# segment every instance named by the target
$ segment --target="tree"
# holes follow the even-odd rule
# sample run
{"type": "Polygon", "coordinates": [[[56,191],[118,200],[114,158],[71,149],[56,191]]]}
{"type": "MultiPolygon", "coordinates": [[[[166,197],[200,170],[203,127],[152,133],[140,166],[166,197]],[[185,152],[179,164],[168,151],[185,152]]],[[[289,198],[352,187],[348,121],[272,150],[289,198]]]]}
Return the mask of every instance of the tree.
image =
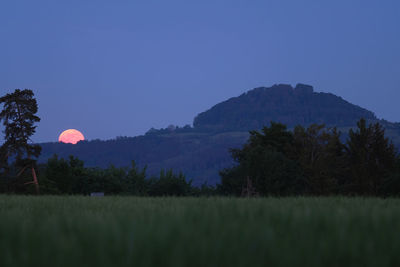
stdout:
{"type": "Polygon", "coordinates": [[[219,187],[219,191],[225,194],[248,195],[249,187],[253,194],[266,195],[294,195],[303,193],[305,189],[304,179],[299,164],[294,160],[289,157],[291,149],[294,144],[293,135],[283,124],[271,122],[270,127],[264,127],[261,132],[255,131],[251,131],[249,141],[240,149],[231,150],[232,157],[239,164],[232,168],[223,170],[220,174],[222,183],[219,187]]]}
{"type": "Polygon", "coordinates": [[[400,195],[400,155],[397,156],[397,157],[395,166],[393,170],[384,180],[382,194],[385,196],[394,196],[399,197],[400,195]]]}
{"type": "Polygon", "coordinates": [[[292,158],[299,162],[304,172],[308,186],[313,194],[322,195],[337,193],[340,189],[342,177],[346,174],[346,166],[347,166],[344,146],[340,140],[340,132],[338,132],[336,128],[328,129],[323,125],[314,124],[305,129],[304,127],[300,126],[295,127],[293,135],[294,135],[294,142],[292,158]]]}
{"type": "Polygon", "coordinates": [[[5,192],[7,192],[6,187],[6,179],[9,169],[8,163],[7,160],[7,152],[6,152],[4,147],[2,146],[0,146],[0,193],[5,192]]]}
{"type": "Polygon", "coordinates": [[[128,172],[127,175],[125,183],[126,191],[127,189],[128,194],[137,195],[146,195],[148,190],[148,184],[146,180],[146,172],[147,166],[140,170],[136,164],[132,159],[131,166],[131,167],[128,172]]]}
{"type": "Polygon", "coordinates": [[[7,156],[8,152],[6,151],[5,146],[0,146],[0,178],[2,175],[6,175],[6,172],[7,174],[9,168],[8,165],[7,156]]]}
{"type": "Polygon", "coordinates": [[[87,177],[83,162],[76,158],[71,155],[68,160],[59,157],[55,154],[50,158],[48,160],[45,169],[43,173],[43,177],[47,180],[53,181],[55,186],[60,193],[67,194],[73,194],[82,193],[78,190],[83,190],[86,188],[84,184],[82,184],[81,179],[83,177],[89,178],[87,177]]]}
{"type": "Polygon", "coordinates": [[[353,193],[365,195],[377,195],[381,193],[382,188],[385,178],[393,172],[396,162],[396,154],[394,145],[385,136],[385,131],[379,123],[371,124],[367,126],[366,120],[362,119],[357,123],[358,129],[349,131],[349,138],[347,142],[347,152],[349,159],[351,171],[351,177],[349,183],[352,188],[353,193]]]}
{"type": "Polygon", "coordinates": [[[187,182],[184,174],[182,173],[177,174],[173,173],[172,169],[167,171],[163,170],[160,171],[160,177],[158,178],[153,177],[149,181],[149,189],[148,194],[151,196],[187,196],[192,193],[191,180],[187,182]]]}
{"type": "Polygon", "coordinates": [[[41,120],[36,114],[38,110],[37,102],[32,91],[28,89],[23,90],[17,89],[12,93],[8,94],[0,98],[0,104],[4,104],[3,109],[0,115],[0,121],[3,121],[5,137],[5,142],[2,146],[1,150],[5,151],[5,162],[11,157],[15,157],[16,166],[22,168],[18,176],[24,173],[28,166],[32,169],[33,182],[38,190],[38,184],[34,167],[36,163],[36,159],[40,154],[42,148],[38,145],[34,145],[30,143],[30,138],[35,132],[36,127],[35,124],[41,120]]]}

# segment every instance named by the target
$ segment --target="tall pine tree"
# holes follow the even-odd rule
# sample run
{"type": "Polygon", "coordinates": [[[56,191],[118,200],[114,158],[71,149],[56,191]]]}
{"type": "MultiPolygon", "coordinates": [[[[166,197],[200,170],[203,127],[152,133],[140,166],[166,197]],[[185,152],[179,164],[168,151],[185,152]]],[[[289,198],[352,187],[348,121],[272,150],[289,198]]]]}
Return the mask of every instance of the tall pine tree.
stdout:
{"type": "Polygon", "coordinates": [[[32,144],[30,138],[35,132],[36,127],[35,123],[39,122],[40,118],[36,114],[38,110],[37,102],[32,91],[28,89],[23,90],[17,89],[12,93],[8,94],[0,98],[0,104],[3,104],[3,109],[0,114],[0,121],[2,121],[5,128],[5,141],[0,150],[5,152],[2,160],[3,164],[8,161],[9,158],[15,158],[15,164],[17,168],[21,168],[20,173],[21,174],[27,169],[31,169],[34,180],[37,189],[38,191],[38,185],[34,168],[36,162],[35,158],[39,157],[41,150],[41,146],[32,144]]]}

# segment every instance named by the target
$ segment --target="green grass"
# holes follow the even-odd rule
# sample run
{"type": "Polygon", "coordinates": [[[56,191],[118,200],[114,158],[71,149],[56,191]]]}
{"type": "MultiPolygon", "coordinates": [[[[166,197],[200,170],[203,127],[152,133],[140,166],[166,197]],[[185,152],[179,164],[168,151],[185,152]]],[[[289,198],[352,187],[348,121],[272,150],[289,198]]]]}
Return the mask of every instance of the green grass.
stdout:
{"type": "Polygon", "coordinates": [[[92,198],[86,197],[44,197],[0,196],[0,266],[147,266],[356,266],[400,266],[400,200],[395,199],[327,198],[272,198],[246,199],[224,198],[151,198],[117,197],[92,198]]]}

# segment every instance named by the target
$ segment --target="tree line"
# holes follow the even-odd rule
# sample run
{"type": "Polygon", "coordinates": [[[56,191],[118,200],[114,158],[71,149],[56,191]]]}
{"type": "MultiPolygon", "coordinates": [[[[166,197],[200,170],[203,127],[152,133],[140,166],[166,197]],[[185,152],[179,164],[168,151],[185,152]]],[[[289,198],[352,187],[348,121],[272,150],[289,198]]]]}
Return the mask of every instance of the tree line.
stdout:
{"type": "Polygon", "coordinates": [[[349,130],[347,141],[342,142],[341,133],[335,128],[327,128],[323,125],[314,124],[306,128],[299,126],[295,127],[293,131],[289,131],[285,125],[272,122],[269,127],[265,127],[260,131],[251,131],[249,141],[240,149],[231,149],[231,155],[238,164],[234,167],[226,169],[221,172],[221,184],[219,188],[221,193],[229,195],[252,195],[271,196],[306,195],[324,196],[329,195],[393,196],[400,195],[400,158],[393,144],[385,135],[385,129],[378,123],[368,125],[365,119],[361,119],[357,124],[357,128],[349,130]]]}
{"type": "Polygon", "coordinates": [[[202,190],[191,186],[191,181],[187,181],[185,177],[182,173],[175,173],[171,170],[161,170],[159,176],[146,177],[146,167],[142,168],[137,167],[134,160],[129,168],[119,168],[112,166],[106,169],[84,167],[84,162],[75,157],[71,156],[67,159],[59,158],[55,155],[45,164],[39,165],[39,180],[41,184],[41,191],[50,194],[88,195],[94,192],[101,192],[107,195],[125,195],[148,196],[170,196],[168,195],[180,196],[199,195],[202,190]]]}
{"type": "Polygon", "coordinates": [[[111,195],[120,194],[126,195],[155,196],[173,195],[178,196],[218,195],[248,196],[336,195],[397,196],[400,192],[400,158],[394,146],[385,135],[385,130],[379,123],[369,124],[363,118],[358,122],[356,130],[351,129],[345,141],[337,129],[315,124],[308,127],[298,126],[290,132],[285,125],[273,122],[259,131],[251,131],[249,139],[241,149],[231,149],[231,155],[237,164],[220,172],[221,183],[214,187],[204,185],[200,188],[192,186],[191,182],[181,173],[175,173],[171,170],[162,170],[158,176],[147,177],[145,168],[139,169],[133,160],[130,168],[118,168],[111,166],[106,169],[84,167],[84,162],[72,156],[67,159],[59,158],[55,155],[49,159],[47,163],[38,165],[36,161],[42,148],[30,141],[30,137],[35,133],[36,125],[41,119],[37,116],[38,106],[32,90],[20,90],[13,92],[0,98],[3,109],[0,114],[0,119],[4,127],[5,141],[0,147],[0,193],[82,194],[86,195],[96,191],[111,195]]]}

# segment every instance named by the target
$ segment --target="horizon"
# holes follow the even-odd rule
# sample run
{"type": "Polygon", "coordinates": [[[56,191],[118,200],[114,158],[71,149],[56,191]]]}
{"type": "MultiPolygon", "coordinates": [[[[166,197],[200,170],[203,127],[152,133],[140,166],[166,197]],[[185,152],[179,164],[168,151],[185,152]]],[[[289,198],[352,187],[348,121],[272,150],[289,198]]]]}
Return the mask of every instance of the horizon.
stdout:
{"type": "MultiPolygon", "coordinates": [[[[239,97],[241,94],[239,95],[233,96],[213,105],[210,106],[210,107],[203,111],[198,112],[192,120],[192,123],[184,125],[177,125],[171,124],[164,126],[166,127],[155,128],[153,127],[149,129],[145,132],[141,134],[133,135],[130,136],[126,135],[125,136],[121,135],[116,136],[106,139],[95,138],[93,139],[89,139],[85,137],[85,139],[77,142],[103,141],[107,141],[116,140],[119,138],[132,138],[146,135],[147,132],[152,129],[157,130],[167,129],[170,126],[180,127],[181,128],[187,125],[188,125],[193,129],[194,129],[193,122],[194,119],[197,115],[210,109],[214,106],[220,104],[225,101],[231,98],[239,97]]],[[[264,88],[268,89],[273,87],[276,86],[286,85],[290,86],[294,89],[298,84],[302,84],[303,83],[296,83],[295,85],[289,84],[278,83],[268,86],[262,86],[255,88],[253,88],[242,93],[243,94],[259,88],[264,88]]],[[[391,121],[387,120],[384,118],[379,118],[374,111],[366,109],[374,114],[378,120],[385,120],[390,123],[396,123],[394,124],[400,123],[400,121],[391,121]]],[[[60,141],[58,140],[55,140],[51,141],[37,142],[38,144],[41,143],[60,143],[60,141]]],[[[348,102],[353,105],[361,108],[365,109],[364,107],[360,106],[355,103],[352,103],[348,101],[340,96],[337,96],[341,98],[346,102],[348,102]]],[[[329,92],[325,92],[317,91],[313,87],[313,93],[324,93],[329,94],[329,92]]],[[[61,142],[68,145],[75,145],[73,144],[68,144],[64,142],[61,142]]],[[[304,85],[310,86],[307,84],[303,84],[304,85]]],[[[289,127],[288,129],[293,129],[289,127]]],[[[71,129],[67,129],[65,130],[69,130],[71,129]]]]}
{"type": "Polygon", "coordinates": [[[153,128],[164,128],[171,124],[181,126],[192,125],[194,116],[220,102],[258,87],[269,87],[275,84],[310,84],[316,91],[336,94],[349,102],[374,112],[378,118],[394,122],[400,122],[400,113],[396,109],[400,93],[398,86],[400,82],[400,29],[399,2],[392,0],[380,2],[372,1],[338,1],[322,4],[318,1],[255,1],[251,3],[244,1],[206,1],[196,3],[174,0],[167,3],[154,1],[109,3],[100,1],[57,3],[53,1],[5,1],[0,4],[0,51],[1,65],[0,90],[2,95],[17,89],[32,89],[38,102],[40,122],[32,139],[36,143],[56,141],[61,132],[70,128],[79,129],[88,140],[100,139],[106,140],[121,136],[138,136],[153,128]]]}

